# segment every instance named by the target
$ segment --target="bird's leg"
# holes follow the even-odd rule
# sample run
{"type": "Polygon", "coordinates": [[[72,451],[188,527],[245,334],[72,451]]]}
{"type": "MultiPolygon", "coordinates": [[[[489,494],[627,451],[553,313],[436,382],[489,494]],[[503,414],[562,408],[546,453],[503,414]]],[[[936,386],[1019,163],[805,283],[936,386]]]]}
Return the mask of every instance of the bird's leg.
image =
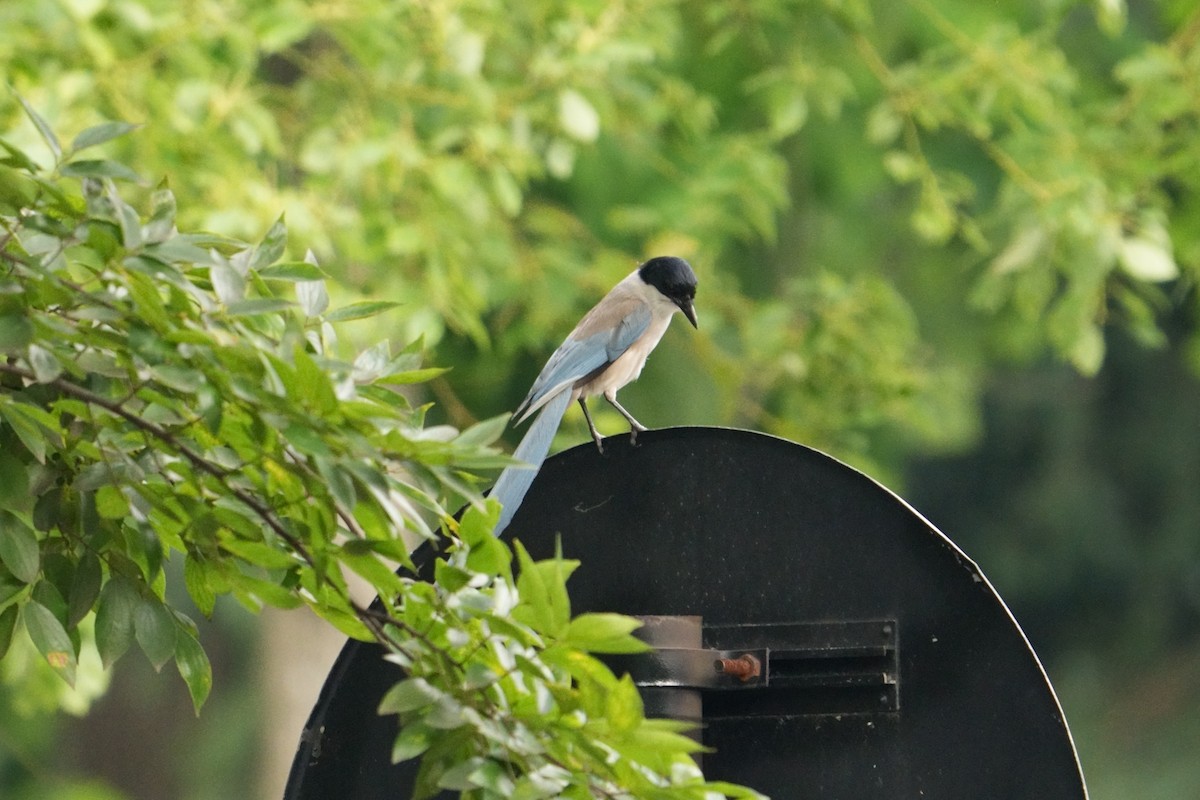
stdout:
{"type": "Polygon", "coordinates": [[[585,399],[581,396],[578,400],[584,415],[592,437],[600,453],[604,453],[602,442],[602,437],[596,428],[590,416],[585,399]]]}
{"type": "Polygon", "coordinates": [[[632,445],[636,446],[637,433],[648,430],[640,423],[625,409],[620,405],[616,398],[615,392],[607,392],[603,395],[607,401],[626,418],[630,425],[631,429],[631,433],[630,440],[632,445]]]}

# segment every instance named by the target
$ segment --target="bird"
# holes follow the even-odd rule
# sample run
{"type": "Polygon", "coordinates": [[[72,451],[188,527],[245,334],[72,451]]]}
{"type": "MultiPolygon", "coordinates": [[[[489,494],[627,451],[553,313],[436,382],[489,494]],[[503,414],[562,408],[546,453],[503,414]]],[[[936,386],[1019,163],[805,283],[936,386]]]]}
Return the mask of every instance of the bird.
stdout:
{"type": "Polygon", "coordinates": [[[648,259],[613,287],[582,319],[550,357],[513,415],[516,426],[536,412],[540,412],[512,455],[521,463],[505,468],[494,485],[489,496],[500,501],[502,508],[494,533],[498,536],[507,527],[538,472],[561,420],[572,401],[579,401],[592,437],[601,455],[604,451],[602,437],[594,425],[585,399],[601,395],[629,422],[631,441],[635,446],[638,433],[647,430],[617,400],[617,391],[639,377],[648,357],[663,336],[674,314],[680,311],[695,328],[699,329],[694,303],[698,278],[687,260],[672,256],[659,256],[648,259]]]}

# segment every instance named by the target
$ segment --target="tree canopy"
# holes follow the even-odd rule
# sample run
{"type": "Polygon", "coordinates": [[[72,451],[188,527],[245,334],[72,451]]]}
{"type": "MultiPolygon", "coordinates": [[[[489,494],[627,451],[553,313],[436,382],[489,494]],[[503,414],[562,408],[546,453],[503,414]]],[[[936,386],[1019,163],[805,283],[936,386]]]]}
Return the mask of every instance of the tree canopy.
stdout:
{"type": "MultiPolygon", "coordinates": [[[[984,396],[1002,371],[1061,360],[1086,377],[1101,371],[1114,335],[1162,351],[1185,372],[1200,369],[1194,281],[1199,268],[1200,16],[1192,3],[921,0],[896,5],[836,0],[493,2],[65,0],[0,6],[0,61],[12,90],[0,99],[0,350],[0,643],[12,646],[0,669],[9,685],[43,685],[48,707],[70,701],[42,677],[99,673],[135,643],[157,667],[173,661],[199,704],[209,688],[208,662],[190,617],[227,593],[249,606],[306,604],[353,636],[392,634],[409,607],[397,602],[382,621],[348,599],[342,568],[358,573],[393,599],[431,590],[430,609],[463,592],[484,604],[466,628],[530,603],[504,549],[479,533],[488,518],[478,492],[504,460],[495,444],[538,368],[581,312],[646,255],[686,256],[698,270],[701,337],[668,337],[627,400],[647,424],[724,423],[766,430],[820,447],[890,480],[915,456],[959,452],[981,440],[984,396]],[[407,555],[399,535],[434,536],[444,527],[459,548],[436,591],[390,576],[407,555]],[[446,514],[464,503],[476,508],[467,534],[446,514]],[[167,582],[182,581],[194,610],[170,601],[167,582]]],[[[551,643],[543,679],[577,683],[561,708],[606,715],[586,694],[587,677],[554,660],[553,643],[583,655],[595,642],[573,641],[560,603],[550,627],[518,612],[512,647],[551,643]]],[[[671,733],[653,765],[657,770],[687,750],[671,733]]],[[[1177,536],[1153,552],[1195,559],[1195,548],[1177,536]]],[[[534,569],[563,580],[570,567],[554,561],[534,569]]],[[[1065,543],[1058,557],[1078,566],[1078,548],[1065,543]]],[[[1039,587],[1059,579],[1044,565],[1039,587]]]]}

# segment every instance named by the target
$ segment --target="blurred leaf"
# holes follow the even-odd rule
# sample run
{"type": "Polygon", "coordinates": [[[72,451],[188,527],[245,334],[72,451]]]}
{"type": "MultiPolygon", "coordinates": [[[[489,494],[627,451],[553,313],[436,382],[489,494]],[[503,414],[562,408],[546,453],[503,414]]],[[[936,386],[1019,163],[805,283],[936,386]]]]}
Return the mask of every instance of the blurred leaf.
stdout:
{"type": "Polygon", "coordinates": [[[175,657],[178,670],[188,688],[197,716],[212,688],[212,667],[206,653],[196,638],[184,631],[178,631],[175,643],[175,657]]]}
{"type": "Polygon", "coordinates": [[[514,617],[539,632],[555,637],[561,636],[570,620],[570,603],[566,588],[567,577],[578,567],[580,562],[557,557],[535,563],[518,540],[513,544],[520,569],[517,586],[522,602],[514,611],[514,617]]]}
{"type": "Polygon", "coordinates": [[[29,362],[33,370],[37,383],[50,383],[62,374],[63,367],[53,352],[36,344],[30,344],[29,349],[29,362]]]}
{"type": "Polygon", "coordinates": [[[214,290],[219,300],[228,306],[242,300],[245,292],[245,282],[241,275],[232,267],[222,264],[217,264],[210,267],[210,274],[214,290]]]}
{"type": "Polygon", "coordinates": [[[391,755],[392,763],[394,764],[417,757],[429,749],[437,736],[431,728],[418,722],[402,725],[394,742],[391,755]]]}
{"type": "Polygon", "coordinates": [[[14,353],[26,350],[33,338],[33,327],[29,320],[22,314],[0,312],[0,352],[14,353]]]}
{"type": "Polygon", "coordinates": [[[461,433],[457,439],[458,444],[466,446],[480,446],[494,444],[507,427],[510,417],[509,413],[500,415],[477,423],[461,433]]]}
{"type": "Polygon", "coordinates": [[[74,628],[92,609],[100,595],[102,580],[102,572],[99,558],[89,550],[79,562],[74,573],[68,597],[67,628],[74,628]]]}
{"type": "Polygon", "coordinates": [[[114,121],[99,124],[86,129],[76,136],[71,146],[71,150],[75,152],[105,143],[122,136],[136,129],[141,126],[127,123],[114,121]]]}
{"type": "Polygon", "coordinates": [[[77,662],[75,650],[70,638],[62,624],[50,610],[36,601],[30,601],[22,607],[22,619],[33,643],[46,659],[49,664],[69,685],[74,686],[77,662]]]}
{"type": "Polygon", "coordinates": [[[118,487],[111,485],[102,485],[95,492],[95,505],[97,513],[102,519],[116,520],[123,519],[129,515],[130,511],[129,503],[124,494],[118,487]]]}
{"type": "Polygon", "coordinates": [[[1123,238],[1118,252],[1121,266],[1132,276],[1142,281],[1159,282],[1173,280],[1179,276],[1179,268],[1169,250],[1169,239],[1164,239],[1141,237],[1123,238]]]}
{"type": "Polygon", "coordinates": [[[125,165],[114,161],[101,159],[102,160],[78,160],[63,164],[59,171],[63,176],[81,178],[108,178],[133,182],[140,182],[141,178],[137,173],[125,165]]]}
{"type": "Polygon", "coordinates": [[[296,292],[299,303],[306,316],[310,317],[316,317],[321,315],[329,305],[329,298],[324,280],[316,281],[297,281],[296,286],[296,292]]]}
{"type": "Polygon", "coordinates": [[[177,208],[174,194],[164,185],[154,192],[152,200],[153,206],[151,216],[145,227],[145,237],[148,242],[161,244],[169,241],[175,232],[175,225],[177,208]]]}
{"type": "Polygon", "coordinates": [[[249,263],[249,269],[260,270],[276,262],[283,255],[287,241],[287,228],[281,215],[272,225],[263,239],[255,248],[249,263]]]}
{"type": "Polygon", "coordinates": [[[586,613],[578,616],[570,621],[561,639],[564,643],[589,652],[606,654],[646,652],[650,647],[630,634],[635,630],[641,627],[642,623],[632,617],[609,613],[586,613]]]}
{"type": "Polygon", "coordinates": [[[53,130],[48,124],[23,97],[17,94],[17,99],[37,129],[44,142],[46,143],[55,159],[60,159],[62,155],[62,149],[58,139],[53,130]]]}
{"type": "Polygon", "coordinates": [[[60,428],[51,416],[41,409],[27,403],[14,402],[0,405],[0,415],[11,427],[26,448],[38,463],[45,464],[46,450],[48,446],[61,446],[62,440],[60,428]]]}
{"type": "Polygon", "coordinates": [[[378,380],[384,383],[404,385],[424,383],[449,372],[449,368],[432,367],[391,373],[380,376],[378,380]]]}
{"type": "Polygon", "coordinates": [[[142,598],[134,610],[133,618],[137,641],[148,659],[157,671],[175,655],[177,638],[175,625],[170,611],[156,599],[142,598]]]}
{"type": "Polygon", "coordinates": [[[40,552],[37,537],[34,531],[26,526],[17,516],[7,511],[0,511],[0,560],[16,578],[31,585],[36,580],[40,570],[40,552]]]}
{"type": "Polygon", "coordinates": [[[113,576],[104,586],[101,592],[96,615],[95,631],[97,647],[104,667],[109,668],[125,653],[133,642],[135,637],[135,613],[140,605],[140,600],[135,589],[121,576],[113,576]]]}
{"type": "MultiPolygon", "coordinates": [[[[395,302],[381,301],[364,301],[354,303],[332,311],[325,315],[325,319],[330,322],[341,322],[369,318],[401,305],[395,302]]],[[[309,314],[314,317],[317,314],[309,314]]]]}
{"type": "Polygon", "coordinates": [[[600,119],[599,115],[591,103],[578,92],[573,89],[566,89],[559,95],[559,112],[560,122],[565,132],[573,138],[580,141],[589,142],[595,141],[599,135],[600,129],[600,119]]]}
{"type": "Polygon", "coordinates": [[[29,491],[29,474],[25,465],[12,454],[5,452],[0,452],[0,510],[7,509],[15,511],[22,511],[29,510],[31,498],[29,491]]]}
{"type": "Polygon", "coordinates": [[[442,693],[433,687],[425,680],[421,678],[411,678],[398,682],[389,689],[381,700],[378,709],[378,714],[404,714],[430,705],[442,697],[442,693]]]}
{"type": "Polygon", "coordinates": [[[321,281],[328,277],[317,265],[306,262],[285,262],[269,265],[257,271],[262,278],[294,282],[303,281],[321,281]]]}
{"type": "Polygon", "coordinates": [[[184,564],[184,576],[187,592],[202,614],[207,617],[211,616],[215,605],[216,595],[209,582],[206,570],[202,563],[194,556],[188,556],[184,564]]]}
{"type": "Polygon", "coordinates": [[[624,675],[609,692],[606,707],[606,716],[609,723],[618,734],[625,734],[632,732],[644,719],[644,711],[641,697],[630,675],[624,675]]]}
{"type": "Polygon", "coordinates": [[[233,302],[226,307],[226,312],[232,317],[269,315],[278,313],[294,306],[292,302],[279,298],[252,298],[233,302]]]}
{"type": "Polygon", "coordinates": [[[3,659],[10,648],[18,618],[19,606],[15,605],[11,605],[0,611],[0,659],[3,659]]]}

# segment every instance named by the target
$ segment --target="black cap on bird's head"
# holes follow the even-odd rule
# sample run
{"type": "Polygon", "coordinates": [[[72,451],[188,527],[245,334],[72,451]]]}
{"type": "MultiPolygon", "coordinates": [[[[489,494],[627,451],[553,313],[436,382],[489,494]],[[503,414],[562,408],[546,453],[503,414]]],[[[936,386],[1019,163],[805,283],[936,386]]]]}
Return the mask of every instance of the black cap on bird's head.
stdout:
{"type": "Polygon", "coordinates": [[[645,283],[656,288],[659,292],[677,305],[694,327],[698,327],[696,315],[693,304],[697,285],[697,279],[694,272],[688,262],[681,258],[669,256],[661,256],[647,260],[638,270],[638,274],[645,283]]]}

